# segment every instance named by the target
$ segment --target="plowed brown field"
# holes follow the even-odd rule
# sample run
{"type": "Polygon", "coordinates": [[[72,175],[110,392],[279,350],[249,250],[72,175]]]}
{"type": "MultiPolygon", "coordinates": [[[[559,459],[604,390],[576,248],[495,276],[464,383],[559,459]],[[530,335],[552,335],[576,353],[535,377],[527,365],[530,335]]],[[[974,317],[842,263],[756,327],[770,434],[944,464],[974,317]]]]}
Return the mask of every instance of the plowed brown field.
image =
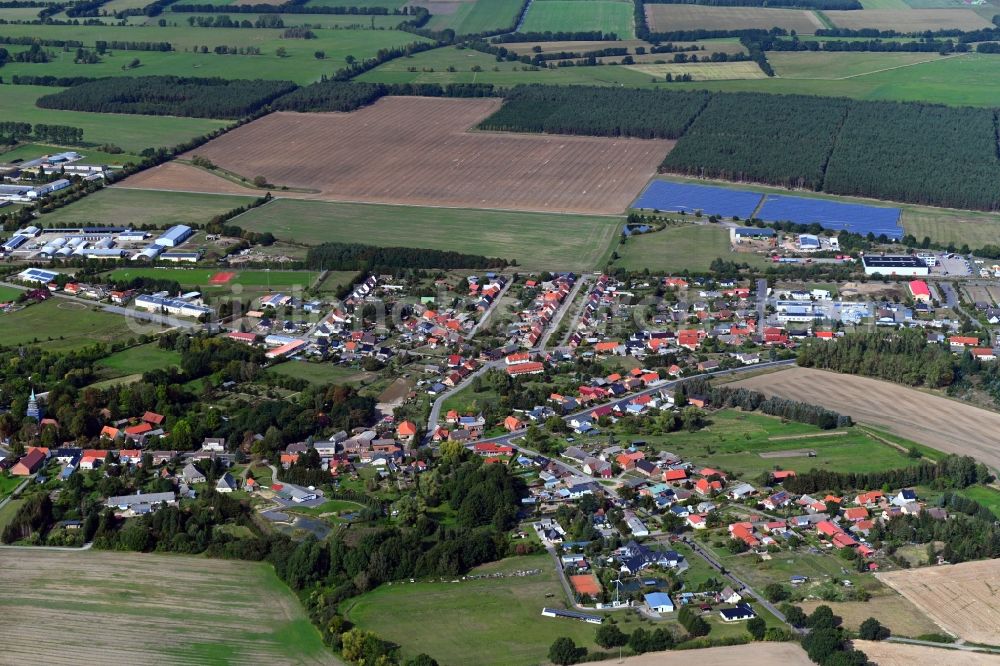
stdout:
{"type": "Polygon", "coordinates": [[[243,186],[190,165],[176,162],[169,162],[140,172],[113,186],[128,189],[138,189],[217,194],[232,194],[254,196],[262,195],[263,191],[243,186]]]}
{"type": "Polygon", "coordinates": [[[867,378],[812,369],[795,367],[787,370],[758,376],[732,384],[787,398],[820,405],[850,416],[856,421],[882,427],[894,434],[946,452],[972,456],[994,469],[1000,469],[1000,414],[896,384],[867,378]]]}
{"type": "Polygon", "coordinates": [[[673,145],[672,141],[475,132],[469,130],[498,107],[500,100],[388,97],[353,113],[274,113],[226,134],[193,151],[228,170],[250,178],[262,176],[275,185],[320,190],[316,198],[338,201],[580,213],[621,214],[644,185],[673,145]]]}
{"type": "Polygon", "coordinates": [[[1000,645],[1000,560],[986,560],[952,565],[929,567],[876,574],[879,579],[892,587],[922,610],[933,620],[951,633],[968,641],[992,645],[1000,645]]]}
{"type": "Polygon", "coordinates": [[[4,638],[0,664],[66,666],[84,664],[180,664],[193,666],[207,663],[316,665],[338,663],[324,647],[296,597],[279,581],[270,566],[260,563],[132,553],[54,551],[2,548],[0,555],[0,628],[4,638]]]}

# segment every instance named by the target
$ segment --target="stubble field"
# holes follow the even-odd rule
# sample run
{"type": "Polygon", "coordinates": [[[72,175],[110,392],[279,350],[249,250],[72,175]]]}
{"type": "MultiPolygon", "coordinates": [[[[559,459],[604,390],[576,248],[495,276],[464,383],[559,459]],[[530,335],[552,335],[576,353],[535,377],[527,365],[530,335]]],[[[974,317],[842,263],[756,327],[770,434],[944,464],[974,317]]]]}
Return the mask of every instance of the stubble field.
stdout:
{"type": "Polygon", "coordinates": [[[794,30],[800,34],[811,34],[824,26],[813,12],[805,10],[737,7],[718,7],[688,4],[647,4],[645,8],[649,28],[653,31],[667,31],[703,29],[708,30],[722,30],[769,29],[779,27],[790,31],[794,30]]]}
{"type": "Polygon", "coordinates": [[[825,11],[826,16],[839,28],[854,29],[872,28],[882,30],[895,30],[901,32],[916,32],[954,29],[967,31],[993,27],[992,23],[970,9],[916,9],[905,11],[870,9],[825,11]]]}
{"type": "Polygon", "coordinates": [[[71,552],[0,550],[0,583],[5,591],[0,598],[0,629],[5,637],[2,662],[25,665],[128,664],[327,664],[333,660],[296,599],[267,564],[186,557],[96,552],[71,552]]]}
{"type": "Polygon", "coordinates": [[[275,113],[233,131],[193,151],[228,170],[252,178],[260,175],[276,185],[319,190],[318,198],[340,201],[604,214],[622,213],[674,144],[669,141],[488,133],[468,131],[497,108],[500,100],[488,99],[387,98],[354,113],[275,113]]]}
{"type": "Polygon", "coordinates": [[[733,383],[734,385],[758,390],[768,394],[820,405],[851,416],[855,421],[880,426],[899,436],[946,452],[972,456],[994,469],[1000,469],[1000,441],[997,434],[1000,430],[1000,414],[903,386],[868,378],[797,367],[733,383]]]}
{"type": "Polygon", "coordinates": [[[855,640],[852,645],[867,655],[871,661],[880,666],[940,666],[944,664],[951,666],[994,666],[1000,662],[1000,657],[995,655],[919,645],[912,645],[879,641],[869,641],[855,640]]]}
{"type": "Polygon", "coordinates": [[[751,643],[743,645],[707,648],[703,649],[647,653],[639,656],[594,662],[595,666],[608,666],[620,664],[627,666],[688,666],[692,664],[703,664],[715,666],[808,666],[812,664],[803,650],[795,643],[751,643]]]}
{"type": "Polygon", "coordinates": [[[881,573],[876,576],[914,603],[938,624],[953,634],[968,641],[992,645],[1000,645],[1000,560],[985,560],[954,565],[881,573]]]}

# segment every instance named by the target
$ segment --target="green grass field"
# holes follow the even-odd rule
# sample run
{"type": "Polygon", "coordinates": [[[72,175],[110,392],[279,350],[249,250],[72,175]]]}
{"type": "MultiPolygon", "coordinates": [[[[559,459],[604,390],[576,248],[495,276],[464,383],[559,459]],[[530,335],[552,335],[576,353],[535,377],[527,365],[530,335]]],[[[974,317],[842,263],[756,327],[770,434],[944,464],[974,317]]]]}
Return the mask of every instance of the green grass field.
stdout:
{"type": "Polygon", "coordinates": [[[651,442],[683,457],[751,479],[764,471],[777,467],[803,472],[814,468],[842,472],[864,472],[905,467],[920,462],[907,457],[905,453],[879,442],[857,428],[840,431],[823,431],[813,426],[797,423],[782,423],[780,419],[757,413],[744,413],[737,410],[723,410],[710,414],[711,425],[695,433],[680,432],[647,439],[651,442]],[[762,458],[760,453],[789,452],[803,449],[815,450],[817,456],[793,455],[784,457],[762,458]]]}
{"type": "Polygon", "coordinates": [[[106,188],[72,204],[45,215],[42,219],[47,226],[88,224],[107,225],[151,225],[164,228],[174,224],[205,224],[214,216],[251,202],[255,198],[230,195],[218,195],[115,188],[106,188]]]}
{"type": "Polygon", "coordinates": [[[565,608],[564,594],[557,580],[551,559],[546,553],[507,560],[476,568],[473,573],[535,569],[542,569],[541,575],[468,581],[383,585],[373,591],[346,603],[345,617],[362,628],[375,631],[384,638],[399,643],[404,657],[411,657],[422,652],[432,655],[442,664],[468,663],[469,655],[476,655],[476,663],[483,665],[545,663],[549,647],[557,636],[572,637],[577,644],[594,650],[595,626],[574,620],[540,617],[541,609],[546,606],[565,608]],[[436,617],[447,618],[447,631],[428,630],[427,610],[432,608],[436,617]]]}
{"type": "Polygon", "coordinates": [[[64,351],[81,348],[99,342],[106,343],[133,336],[127,318],[114,314],[93,311],[90,306],[75,302],[68,302],[63,299],[52,299],[12,313],[0,315],[0,344],[11,346],[36,344],[50,351],[64,351]]]}
{"type": "Polygon", "coordinates": [[[126,153],[114,154],[103,152],[96,149],[48,145],[44,144],[29,143],[20,145],[15,148],[0,155],[0,163],[21,160],[27,161],[46,155],[71,150],[83,155],[83,159],[75,163],[83,165],[95,164],[102,165],[122,165],[128,162],[137,162],[141,160],[139,156],[126,153]]]}
{"type": "Polygon", "coordinates": [[[996,515],[1000,518],[1000,491],[992,487],[982,486],[972,486],[958,491],[958,494],[975,501],[981,505],[987,507],[996,515]]]}
{"type": "Polygon", "coordinates": [[[15,300],[20,294],[24,293],[23,290],[5,286],[0,286],[0,303],[6,303],[15,300]]]}
{"type": "Polygon", "coordinates": [[[279,580],[271,565],[258,562],[240,562],[188,556],[100,552],[36,552],[29,559],[14,551],[0,552],[0,580],[8,591],[0,601],[0,608],[6,617],[16,617],[21,629],[4,649],[12,662],[56,663],[83,626],[89,627],[92,636],[74,646],[74,659],[80,662],[194,664],[292,663],[316,666],[335,662],[295,595],[279,580]],[[45,622],[45,638],[30,631],[45,622]],[[184,594],[178,594],[178,584],[182,581],[184,594]],[[115,630],[129,624],[129,632],[115,630]],[[22,581],[17,592],[13,581],[22,581]]]}
{"type": "MultiPolygon", "coordinates": [[[[206,119],[92,113],[35,108],[35,100],[40,96],[56,92],[59,88],[28,86],[0,85],[0,116],[6,121],[66,125],[82,128],[85,142],[96,144],[114,144],[126,151],[137,153],[148,147],[172,146],[228,124],[224,121],[206,119]]],[[[4,67],[4,78],[15,73],[4,67]]],[[[39,71],[40,76],[51,73],[39,71]]],[[[8,29],[15,26],[2,26],[8,29]]]]}
{"type": "Polygon", "coordinates": [[[919,67],[921,64],[939,61],[942,57],[936,53],[844,52],[776,52],[768,55],[768,60],[780,78],[837,80],[859,77],[892,68],[919,67]]]}
{"type": "MultiPolygon", "coordinates": [[[[921,64],[900,67],[838,80],[822,80],[787,78],[781,76],[759,81],[716,81],[670,84],[677,89],[684,88],[848,97],[865,100],[917,101],[956,105],[993,107],[1000,106],[1000,87],[982,85],[982,81],[995,80],[1000,74],[1000,55],[971,53],[958,56],[940,57],[921,64]]],[[[831,71],[837,68],[833,63],[831,71]]]]}
{"type": "Polygon", "coordinates": [[[363,371],[329,363],[315,363],[303,361],[288,361],[267,368],[268,373],[296,378],[305,380],[314,385],[341,384],[357,385],[370,378],[369,374],[363,371]]]}
{"type": "Polygon", "coordinates": [[[706,271],[713,260],[720,257],[727,260],[745,261],[754,265],[763,265],[763,259],[750,254],[732,253],[729,232],[725,227],[710,224],[698,225],[669,226],[663,230],[630,238],[625,244],[617,249],[620,259],[614,264],[630,270],[641,270],[648,267],[651,271],[679,272],[684,270],[706,271]]]}
{"type": "Polygon", "coordinates": [[[148,372],[154,370],[177,366],[180,362],[180,354],[171,350],[160,349],[155,342],[123,350],[113,354],[99,361],[95,364],[100,371],[100,375],[104,380],[148,372]]]}
{"type": "Polygon", "coordinates": [[[433,14],[426,27],[435,30],[453,29],[457,34],[472,34],[506,28],[513,25],[522,5],[521,0],[473,0],[469,2],[461,2],[452,13],[443,13],[433,14]]]}
{"type": "Polygon", "coordinates": [[[383,246],[395,246],[439,249],[515,259],[523,266],[544,269],[584,270],[602,266],[612,240],[616,238],[621,222],[620,218],[559,214],[531,213],[324,202],[284,199],[249,212],[238,219],[244,229],[261,232],[270,231],[277,237],[307,244],[317,244],[331,240],[383,246]]]}
{"type": "MultiPolygon", "coordinates": [[[[391,15],[352,15],[276,13],[272,15],[281,19],[286,28],[307,25],[313,28],[334,29],[379,30],[392,29],[399,25],[403,17],[391,15]]],[[[129,17],[134,21],[147,26],[158,26],[159,19],[167,20],[167,25],[173,27],[186,27],[188,17],[216,17],[220,14],[180,13],[173,13],[168,11],[156,17],[129,17]]],[[[229,15],[231,19],[246,18],[245,14],[238,15],[234,13],[229,15]]],[[[251,20],[257,19],[254,14],[251,20]]]]}
{"type": "Polygon", "coordinates": [[[600,31],[607,33],[616,33],[620,39],[629,39],[634,37],[633,17],[633,5],[629,3],[613,0],[535,0],[527,12],[521,32],[600,31]]]}

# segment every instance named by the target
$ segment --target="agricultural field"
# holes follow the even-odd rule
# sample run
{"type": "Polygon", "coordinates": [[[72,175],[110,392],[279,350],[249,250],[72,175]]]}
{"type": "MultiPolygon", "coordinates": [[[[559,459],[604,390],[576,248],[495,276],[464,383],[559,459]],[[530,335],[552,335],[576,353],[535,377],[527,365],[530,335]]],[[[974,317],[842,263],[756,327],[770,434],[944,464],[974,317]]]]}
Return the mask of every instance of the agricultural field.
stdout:
{"type": "Polygon", "coordinates": [[[843,619],[843,626],[852,631],[857,631],[861,623],[869,617],[874,617],[891,630],[892,635],[913,638],[926,634],[941,633],[941,628],[933,622],[911,602],[893,590],[889,589],[875,594],[866,602],[844,602],[806,601],[797,603],[808,615],[819,605],[829,605],[835,614],[843,619]]]}
{"type": "Polygon", "coordinates": [[[660,79],[664,79],[669,74],[674,77],[689,75],[696,81],[706,80],[755,79],[762,79],[767,77],[756,63],[748,61],[742,62],[709,62],[687,63],[641,64],[624,66],[625,68],[660,79]]]}
{"type": "Polygon", "coordinates": [[[239,224],[246,230],[272,233],[278,238],[293,238],[298,242],[311,245],[332,241],[446,250],[514,259],[527,268],[550,269],[557,266],[567,270],[591,270],[603,265],[620,230],[621,218],[608,217],[523,213],[482,210],[371,205],[280,199],[273,203],[251,211],[240,217],[239,224]]]}
{"type": "Polygon", "coordinates": [[[533,0],[520,29],[521,32],[550,32],[599,31],[606,33],[614,33],[621,39],[634,38],[633,7],[631,3],[618,0],[533,0]]]}
{"type": "MultiPolygon", "coordinates": [[[[145,190],[134,190],[117,187],[106,188],[72,204],[45,215],[42,219],[47,226],[72,225],[152,225],[163,228],[176,224],[205,224],[214,216],[252,202],[254,198],[222,195],[145,190]]],[[[123,182],[133,182],[131,178],[123,182]]]]}
{"type": "Polygon", "coordinates": [[[38,550],[29,557],[15,550],[0,551],[0,579],[6,591],[0,601],[7,638],[4,648],[5,659],[21,664],[125,663],[196,664],[264,663],[283,664],[329,664],[332,658],[293,593],[279,581],[270,564],[168,555],[98,552],[59,552],[38,550]]]}
{"type": "Polygon", "coordinates": [[[858,428],[825,431],[810,425],[785,423],[778,418],[756,413],[746,413],[736,410],[723,410],[710,415],[710,425],[695,433],[680,432],[646,439],[651,443],[691,460],[751,479],[766,471],[778,468],[803,473],[811,469],[841,472],[866,472],[905,467],[919,462],[908,458],[904,452],[876,440],[858,428]]]}
{"type": "Polygon", "coordinates": [[[768,54],[768,59],[778,76],[783,78],[800,79],[843,80],[898,68],[919,66],[924,63],[940,61],[943,57],[935,53],[843,52],[775,52],[768,54]]]}
{"type": "Polygon", "coordinates": [[[16,160],[26,161],[38,158],[42,156],[67,151],[75,151],[84,157],[75,164],[88,165],[100,165],[119,166],[129,162],[138,162],[142,159],[138,156],[126,153],[115,154],[103,152],[97,149],[51,145],[31,143],[27,143],[0,154],[0,163],[12,162],[16,160]]]}
{"type": "Polygon", "coordinates": [[[715,666],[773,666],[777,664],[784,666],[809,666],[813,663],[797,643],[751,643],[743,645],[686,650],[648,653],[642,655],[596,662],[590,662],[596,666],[608,666],[625,664],[623,666],[687,666],[693,663],[715,666]]]}
{"type": "Polygon", "coordinates": [[[991,22],[970,9],[913,9],[906,11],[897,11],[889,9],[864,9],[862,10],[835,10],[823,12],[836,27],[857,30],[868,28],[882,30],[893,30],[904,33],[944,30],[964,30],[968,31],[994,27],[991,22]]]}
{"type": "Polygon", "coordinates": [[[117,352],[97,362],[95,366],[102,381],[135,375],[179,365],[180,361],[180,354],[171,350],[160,349],[155,342],[117,352]]]}
{"type": "Polygon", "coordinates": [[[432,0],[419,5],[426,8],[432,15],[426,27],[433,30],[453,29],[457,34],[472,34],[506,28],[514,25],[522,4],[521,0],[432,0]]]}
{"type": "Polygon", "coordinates": [[[4,346],[33,345],[41,346],[50,351],[67,351],[82,348],[99,342],[108,343],[121,340],[134,334],[128,318],[113,314],[93,310],[90,304],[56,298],[14,312],[0,315],[0,341],[4,346]]]}
{"type": "MultiPolygon", "coordinates": [[[[354,15],[277,13],[268,15],[281,19],[286,27],[310,26],[310,28],[364,30],[385,30],[397,28],[402,18],[396,15],[354,15]]],[[[167,12],[155,17],[136,16],[129,18],[129,22],[149,26],[158,26],[161,19],[166,21],[169,27],[186,27],[188,17],[202,18],[215,17],[220,14],[213,13],[167,12]]],[[[378,6],[386,6],[391,3],[380,2],[378,6]]],[[[229,16],[235,20],[238,16],[234,13],[229,16]]],[[[257,14],[251,14],[252,20],[256,20],[257,14]]],[[[246,18],[247,14],[240,14],[240,18],[246,18]]]]}
{"type": "MultiPolygon", "coordinates": [[[[843,97],[865,100],[915,101],[931,102],[955,106],[1000,106],[1000,91],[994,86],[984,86],[981,81],[990,80],[1000,75],[1000,55],[970,53],[955,56],[939,57],[917,65],[896,67],[850,77],[818,80],[785,77],[781,75],[760,81],[722,81],[698,83],[672,83],[673,88],[707,88],[723,91],[748,91],[778,94],[798,94],[843,97]]],[[[769,61],[772,55],[791,58],[809,54],[769,54],[769,61]]],[[[902,54],[881,53],[870,55],[893,56],[902,54]]]]}
{"type": "Polygon", "coordinates": [[[547,553],[509,559],[475,568],[471,574],[540,569],[541,573],[532,576],[495,578],[454,582],[423,582],[383,585],[371,592],[346,602],[342,610],[346,619],[364,629],[377,631],[382,637],[401,645],[404,658],[423,652],[431,654],[442,663],[453,664],[466,663],[469,655],[477,655],[477,664],[488,665],[542,663],[555,636],[567,636],[591,650],[597,649],[594,643],[595,626],[577,621],[540,617],[541,609],[546,606],[564,607],[564,594],[547,553]],[[448,631],[427,631],[426,611],[430,608],[441,617],[448,617],[448,631]]]}
{"type": "Polygon", "coordinates": [[[138,190],[155,190],[203,194],[224,194],[254,196],[261,196],[266,190],[253,188],[249,182],[245,185],[218,172],[212,172],[181,161],[174,160],[140,172],[116,184],[115,188],[138,190]]]}
{"type": "Polygon", "coordinates": [[[745,262],[762,267],[765,262],[763,258],[748,254],[734,254],[731,248],[728,228],[712,225],[693,225],[669,226],[661,231],[634,236],[616,250],[620,257],[614,264],[630,270],[641,270],[648,267],[652,271],[670,272],[691,271],[706,271],[715,258],[745,262]]]}
{"type": "MultiPolygon", "coordinates": [[[[0,85],[0,117],[7,121],[64,125],[78,127],[83,130],[84,141],[93,144],[113,144],[134,155],[149,147],[169,147],[227,125],[225,121],[206,119],[93,113],[35,108],[35,99],[54,92],[59,88],[19,85],[0,85]]],[[[4,77],[14,73],[4,67],[4,77]]],[[[7,25],[5,30],[16,26],[7,25]]],[[[43,75],[49,72],[38,72],[43,75]]]]}
{"type": "Polygon", "coordinates": [[[875,574],[880,580],[895,589],[929,616],[932,620],[952,634],[971,642],[992,645],[1000,645],[1000,602],[995,591],[1000,585],[1000,560],[980,561],[875,574]]]}
{"type": "Polygon", "coordinates": [[[852,417],[855,421],[883,427],[895,435],[950,453],[972,456],[993,469],[1000,469],[1000,455],[992,444],[1000,425],[1000,413],[980,409],[964,403],[903,386],[868,378],[798,367],[740,381],[733,384],[770,394],[821,405],[852,417]]]}
{"type": "Polygon", "coordinates": [[[325,200],[603,214],[621,214],[673,145],[672,141],[528,135],[467,131],[499,107],[497,99],[462,100],[409,97],[388,97],[352,113],[273,113],[214,140],[194,152],[227,170],[251,177],[259,175],[280,186],[317,189],[325,200]],[[335,152],[337,161],[317,169],[335,152]]]}
{"type": "Polygon", "coordinates": [[[993,487],[987,486],[971,486],[957,492],[958,494],[975,501],[981,505],[989,509],[1000,518],[1000,491],[993,487]]]}
{"type": "Polygon", "coordinates": [[[689,4],[645,4],[647,20],[651,31],[706,30],[722,30],[769,29],[777,27],[803,34],[812,34],[815,30],[825,27],[822,21],[810,10],[739,7],[720,7],[689,4]]]}
{"type": "Polygon", "coordinates": [[[999,658],[994,654],[967,651],[922,645],[912,645],[882,641],[870,641],[854,640],[852,645],[866,654],[872,661],[880,666],[939,666],[945,662],[949,666],[994,666],[999,658]]]}

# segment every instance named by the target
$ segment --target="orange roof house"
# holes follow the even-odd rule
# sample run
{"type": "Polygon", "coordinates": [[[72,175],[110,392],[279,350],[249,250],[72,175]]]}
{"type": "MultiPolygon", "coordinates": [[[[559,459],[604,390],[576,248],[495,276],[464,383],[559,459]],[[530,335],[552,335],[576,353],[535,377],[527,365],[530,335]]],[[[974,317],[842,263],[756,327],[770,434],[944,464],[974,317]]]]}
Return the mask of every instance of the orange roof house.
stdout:
{"type": "Polygon", "coordinates": [[[416,435],[417,430],[416,425],[412,422],[407,420],[400,423],[397,428],[397,437],[403,438],[412,437],[416,435]]]}
{"type": "Polygon", "coordinates": [[[512,432],[521,429],[523,426],[522,422],[516,417],[511,415],[507,417],[504,421],[504,427],[508,432],[512,432]]]}
{"type": "Polygon", "coordinates": [[[163,415],[159,414],[149,411],[148,411],[142,416],[141,420],[146,423],[159,426],[162,425],[165,419],[163,415]]]}
{"type": "Polygon", "coordinates": [[[120,434],[119,429],[111,426],[104,426],[100,433],[100,438],[107,438],[113,440],[117,438],[120,434]]]}

